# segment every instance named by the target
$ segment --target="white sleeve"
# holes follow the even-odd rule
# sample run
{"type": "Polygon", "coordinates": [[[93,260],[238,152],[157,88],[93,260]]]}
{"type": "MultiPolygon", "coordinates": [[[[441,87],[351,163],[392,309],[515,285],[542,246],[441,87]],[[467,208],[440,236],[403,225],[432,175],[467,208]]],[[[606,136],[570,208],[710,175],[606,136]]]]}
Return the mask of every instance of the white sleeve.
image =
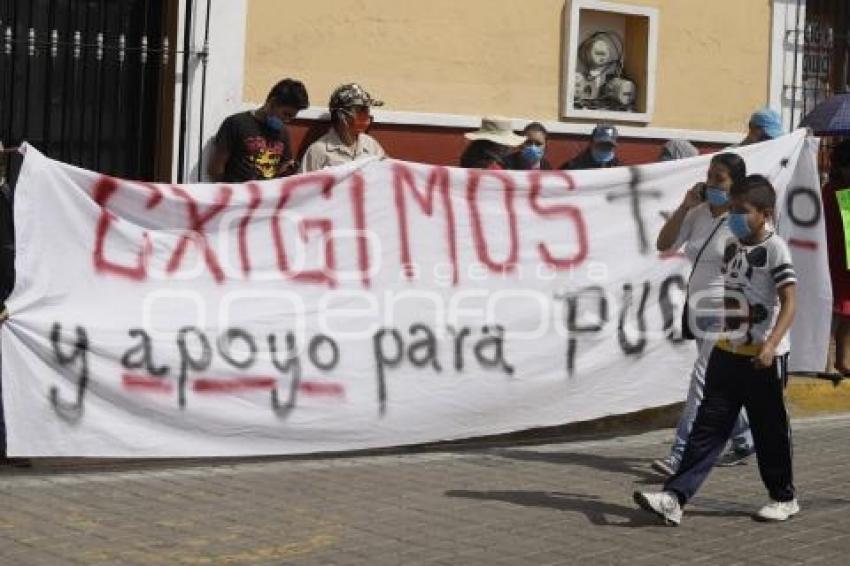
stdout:
{"type": "Polygon", "coordinates": [[[669,248],[673,251],[679,251],[685,243],[691,238],[695,221],[696,212],[699,207],[692,207],[686,214],[673,245],[669,248]]]}
{"type": "Polygon", "coordinates": [[[769,257],[769,263],[768,267],[772,278],[777,289],[793,283],[797,282],[796,274],[793,266],[791,253],[785,241],[777,236],[774,236],[775,240],[775,244],[771,247],[771,253],[769,257]]]}
{"type": "Polygon", "coordinates": [[[362,141],[366,146],[368,150],[368,154],[376,156],[382,158],[386,157],[386,152],[377,140],[373,137],[367,134],[361,134],[362,141]]]}

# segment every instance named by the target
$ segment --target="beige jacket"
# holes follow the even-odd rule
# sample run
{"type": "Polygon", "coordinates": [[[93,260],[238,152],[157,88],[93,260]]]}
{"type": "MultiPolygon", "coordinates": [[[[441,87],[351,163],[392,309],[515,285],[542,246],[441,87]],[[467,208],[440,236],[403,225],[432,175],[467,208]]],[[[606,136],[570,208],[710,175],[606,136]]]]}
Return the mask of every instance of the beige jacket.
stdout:
{"type": "Polygon", "coordinates": [[[329,131],[310,146],[304,156],[301,165],[301,172],[304,173],[319,170],[324,168],[344,164],[362,158],[374,156],[379,157],[385,157],[386,153],[379,143],[373,138],[367,134],[360,134],[354,148],[343,143],[335,129],[331,127],[329,131]]]}

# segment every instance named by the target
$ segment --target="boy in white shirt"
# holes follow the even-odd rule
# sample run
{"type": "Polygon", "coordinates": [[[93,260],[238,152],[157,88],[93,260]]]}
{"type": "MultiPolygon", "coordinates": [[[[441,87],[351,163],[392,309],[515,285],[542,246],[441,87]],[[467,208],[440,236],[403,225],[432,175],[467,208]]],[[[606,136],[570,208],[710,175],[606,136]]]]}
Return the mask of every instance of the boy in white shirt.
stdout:
{"type": "Polygon", "coordinates": [[[711,354],[708,364],[704,398],[698,412],[679,469],[665,483],[662,492],[634,492],[635,502],[642,508],[657,515],[668,525],[678,525],[682,517],[682,508],[694,495],[713,467],[743,405],[749,416],[761,476],[772,500],[755,514],[755,518],[767,521],[784,521],[800,511],[793,484],[790,427],[783,397],[789,347],[787,333],[794,318],[796,301],[796,278],[789,249],[784,241],[769,229],[775,206],[775,191],[767,179],[759,175],[751,175],[732,188],[729,227],[734,235],[725,245],[723,270],[725,284],[724,329],[711,354]]]}

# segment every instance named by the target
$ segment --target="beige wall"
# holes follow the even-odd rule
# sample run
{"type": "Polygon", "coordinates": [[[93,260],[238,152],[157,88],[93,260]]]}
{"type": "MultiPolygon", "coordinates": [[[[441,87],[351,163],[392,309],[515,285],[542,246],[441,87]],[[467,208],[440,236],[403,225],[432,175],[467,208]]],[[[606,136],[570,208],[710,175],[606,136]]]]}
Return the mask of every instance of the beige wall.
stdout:
{"type": "MultiPolygon", "coordinates": [[[[261,101],[274,81],[289,75],[307,83],[312,105],[324,106],[333,87],[343,82],[358,81],[387,103],[387,110],[479,115],[494,114],[543,120],[559,120],[561,95],[563,15],[567,0],[334,0],[249,0],[246,54],[245,101],[261,101]]],[[[767,102],[769,58],[770,0],[627,0],[629,4],[659,7],[660,17],[655,114],[650,126],[739,132],[751,111],[767,102]]]]}

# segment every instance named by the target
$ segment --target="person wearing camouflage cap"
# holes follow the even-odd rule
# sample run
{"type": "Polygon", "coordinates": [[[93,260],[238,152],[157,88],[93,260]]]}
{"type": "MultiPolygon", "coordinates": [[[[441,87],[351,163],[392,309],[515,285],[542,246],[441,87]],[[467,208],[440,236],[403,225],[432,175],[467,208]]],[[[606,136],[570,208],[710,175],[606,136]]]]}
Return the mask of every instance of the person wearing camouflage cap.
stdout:
{"type": "Polygon", "coordinates": [[[331,127],[328,132],[311,145],[307,150],[302,161],[301,172],[308,172],[342,164],[362,158],[373,156],[384,157],[386,153],[379,143],[366,133],[372,121],[370,109],[376,106],[382,106],[383,102],[374,98],[361,86],[355,83],[340,85],[331,95],[329,105],[331,120],[331,127]]]}

